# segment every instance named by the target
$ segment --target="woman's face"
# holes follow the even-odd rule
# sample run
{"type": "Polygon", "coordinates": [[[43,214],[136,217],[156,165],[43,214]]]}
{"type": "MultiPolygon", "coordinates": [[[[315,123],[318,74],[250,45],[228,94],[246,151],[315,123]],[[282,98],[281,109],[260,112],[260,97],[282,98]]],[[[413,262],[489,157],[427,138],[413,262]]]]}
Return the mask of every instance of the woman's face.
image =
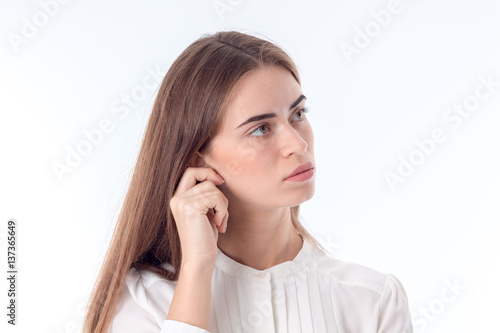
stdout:
{"type": "Polygon", "coordinates": [[[229,200],[229,205],[240,204],[261,207],[285,207],[294,206],[310,199],[314,193],[315,177],[316,169],[312,171],[312,177],[303,181],[284,180],[298,167],[310,161],[315,167],[313,131],[304,111],[306,100],[299,85],[290,72],[279,66],[268,67],[251,71],[238,82],[219,133],[212,139],[202,156],[207,165],[213,168],[225,179],[226,183],[219,187],[229,200]],[[250,119],[265,114],[265,119],[255,120],[250,119]]]}

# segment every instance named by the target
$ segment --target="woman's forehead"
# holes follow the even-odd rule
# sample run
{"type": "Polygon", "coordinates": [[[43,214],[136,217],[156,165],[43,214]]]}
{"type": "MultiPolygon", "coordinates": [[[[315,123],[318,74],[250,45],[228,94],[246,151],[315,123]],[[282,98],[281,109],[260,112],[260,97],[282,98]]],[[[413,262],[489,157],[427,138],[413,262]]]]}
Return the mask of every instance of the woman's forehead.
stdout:
{"type": "Polygon", "coordinates": [[[262,68],[256,69],[244,76],[236,86],[231,98],[229,101],[225,118],[225,123],[237,123],[234,127],[238,126],[242,122],[246,120],[249,116],[271,112],[279,112],[283,109],[289,107],[302,93],[301,87],[290,72],[280,66],[270,66],[262,68]]]}

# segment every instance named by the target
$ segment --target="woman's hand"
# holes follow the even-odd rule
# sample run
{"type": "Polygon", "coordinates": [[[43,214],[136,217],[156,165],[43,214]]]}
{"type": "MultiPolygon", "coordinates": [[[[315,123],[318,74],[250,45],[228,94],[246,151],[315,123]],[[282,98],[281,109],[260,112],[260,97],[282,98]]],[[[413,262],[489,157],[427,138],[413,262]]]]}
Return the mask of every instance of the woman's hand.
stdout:
{"type": "Polygon", "coordinates": [[[175,220],[181,244],[182,258],[182,265],[188,263],[195,263],[214,264],[217,253],[217,248],[218,232],[224,232],[227,226],[228,214],[228,200],[224,195],[216,186],[224,183],[224,180],[212,168],[198,167],[188,167],[185,171],[169,204],[175,220]]]}

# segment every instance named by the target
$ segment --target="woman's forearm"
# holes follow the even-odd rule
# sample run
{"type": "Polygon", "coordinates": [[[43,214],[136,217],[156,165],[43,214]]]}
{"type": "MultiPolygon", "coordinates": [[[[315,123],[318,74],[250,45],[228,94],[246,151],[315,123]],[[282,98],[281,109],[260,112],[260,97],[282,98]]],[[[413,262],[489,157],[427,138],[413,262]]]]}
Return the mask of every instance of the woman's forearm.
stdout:
{"type": "Polygon", "coordinates": [[[211,282],[213,270],[213,264],[191,262],[183,264],[182,263],[179,276],[170,308],[167,319],[182,322],[199,327],[208,331],[210,330],[211,294],[211,282]]]}

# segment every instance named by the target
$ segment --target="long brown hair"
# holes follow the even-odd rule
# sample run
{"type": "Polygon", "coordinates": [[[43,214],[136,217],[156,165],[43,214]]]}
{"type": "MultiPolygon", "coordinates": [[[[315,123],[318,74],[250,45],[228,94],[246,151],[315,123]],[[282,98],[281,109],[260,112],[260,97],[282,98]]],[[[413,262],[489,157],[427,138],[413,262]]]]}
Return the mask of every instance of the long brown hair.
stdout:
{"type": "MultiPolygon", "coordinates": [[[[188,46],[172,64],[160,86],[147,127],[130,185],[118,218],[111,241],[89,300],[83,328],[84,332],[105,332],[109,327],[125,276],[131,267],[149,270],[171,281],[177,281],[181,260],[181,248],[175,222],[169,206],[169,202],[191,158],[217,134],[223,119],[226,106],[236,84],[244,75],[252,70],[271,65],[281,66],[290,72],[300,86],[300,80],[297,69],[290,57],[279,47],[268,41],[236,31],[223,31],[210,35],[205,35],[188,46]],[[164,263],[172,264],[174,271],[166,270],[164,263]]],[[[291,208],[292,222],[298,233],[318,247],[322,247],[301,224],[298,217],[300,206],[295,206],[291,208]]]]}

